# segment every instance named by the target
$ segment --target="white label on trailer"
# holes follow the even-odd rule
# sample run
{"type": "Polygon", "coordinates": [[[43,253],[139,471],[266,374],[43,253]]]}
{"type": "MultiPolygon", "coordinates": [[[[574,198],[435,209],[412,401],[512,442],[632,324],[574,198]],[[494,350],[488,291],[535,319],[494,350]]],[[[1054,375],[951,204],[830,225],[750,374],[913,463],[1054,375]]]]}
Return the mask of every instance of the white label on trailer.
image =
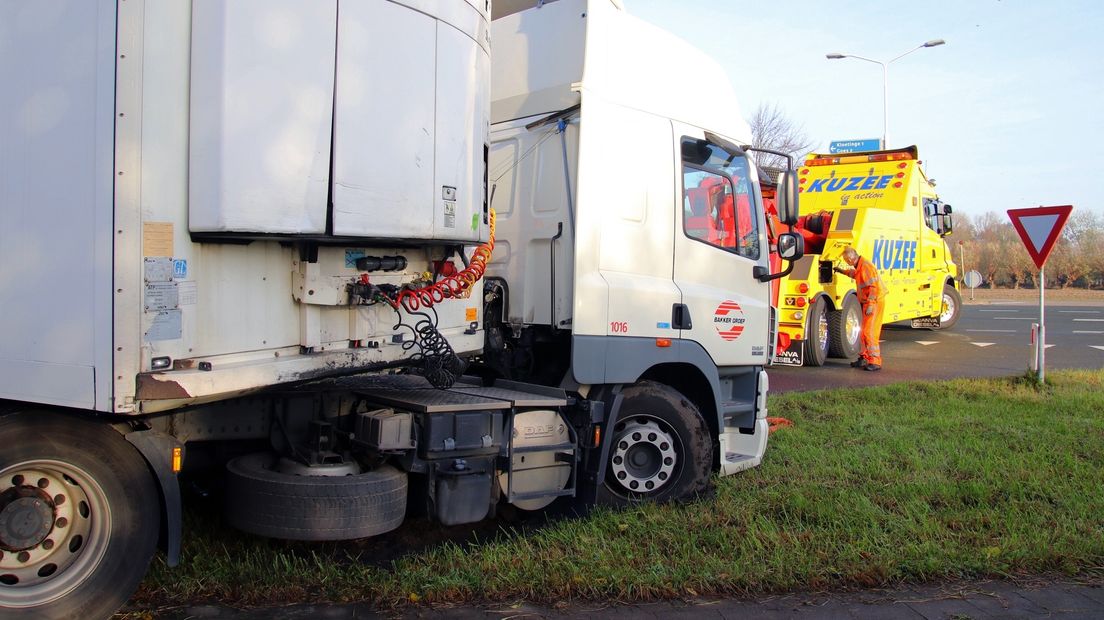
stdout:
{"type": "Polygon", "coordinates": [[[456,210],[456,201],[444,200],[444,226],[450,228],[455,228],[456,210]]]}
{"type": "Polygon", "coordinates": [[[149,329],[145,335],[145,340],[149,342],[180,339],[182,334],[182,312],[178,309],[157,312],[149,329]]]}
{"type": "Polygon", "coordinates": [[[146,312],[175,309],[179,307],[179,299],[177,283],[173,282],[163,282],[161,283],[147,283],[145,290],[144,308],[146,312]]]}
{"type": "Polygon", "coordinates": [[[173,259],[169,257],[146,257],[144,260],[144,278],[146,282],[169,282],[173,280],[174,266],[173,259]]]}
{"type": "Polygon", "coordinates": [[[185,281],[179,282],[177,288],[179,299],[179,305],[195,305],[198,299],[197,282],[195,281],[185,281]]]}

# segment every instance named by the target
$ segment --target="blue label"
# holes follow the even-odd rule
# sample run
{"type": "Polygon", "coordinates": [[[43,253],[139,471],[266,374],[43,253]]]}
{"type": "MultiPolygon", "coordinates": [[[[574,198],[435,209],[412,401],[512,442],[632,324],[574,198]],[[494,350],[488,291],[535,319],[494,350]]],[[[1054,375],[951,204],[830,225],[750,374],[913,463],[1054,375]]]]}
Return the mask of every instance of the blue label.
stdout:
{"type": "Polygon", "coordinates": [[[879,239],[874,242],[871,261],[877,269],[915,269],[916,259],[917,241],[893,240],[879,239]]]}
{"type": "Polygon", "coordinates": [[[657,324],[657,328],[662,329],[670,329],[670,323],[664,322],[660,322],[658,323],[657,324]]]}
{"type": "Polygon", "coordinates": [[[188,273],[187,262],[185,259],[175,259],[173,265],[174,263],[174,279],[181,279],[186,278],[188,273]]]}
{"type": "Polygon", "coordinates": [[[356,261],[365,256],[364,251],[360,250],[345,249],[345,268],[356,268],[356,261]]]}
{"type": "Polygon", "coordinates": [[[859,152],[875,151],[881,149],[881,139],[857,139],[855,140],[834,141],[830,142],[829,152],[833,154],[859,152]]]}

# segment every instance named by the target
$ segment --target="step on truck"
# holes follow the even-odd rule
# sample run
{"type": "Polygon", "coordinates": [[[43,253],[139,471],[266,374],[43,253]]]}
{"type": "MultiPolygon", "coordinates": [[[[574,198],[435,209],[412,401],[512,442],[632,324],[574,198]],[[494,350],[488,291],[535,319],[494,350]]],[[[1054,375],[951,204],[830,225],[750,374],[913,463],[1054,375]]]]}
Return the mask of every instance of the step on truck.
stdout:
{"type": "MultiPolygon", "coordinates": [[[[104,618],[134,592],[159,544],[170,567],[189,560],[182,534],[181,475],[217,473],[227,523],[253,535],[298,540],[343,540],[381,534],[416,514],[447,525],[480,521],[505,504],[536,511],[556,501],[616,504],[688,497],[706,487],[711,472],[731,474],[761,462],[767,441],[765,371],[774,337],[764,216],[759,186],[740,144],[750,136],[722,70],[690,46],[627,15],[617,2],[562,0],[520,12],[514,2],[493,25],[486,1],[295,0],[77,0],[0,4],[0,31],[8,52],[0,63],[0,308],[0,607],[5,617],[104,618]]],[[[796,221],[796,180],[787,176],[779,193],[784,220],[796,221]]],[[[783,257],[799,258],[802,239],[792,234],[778,239],[783,257]]]]}
{"type": "Polygon", "coordinates": [[[900,149],[842,154],[810,154],[798,172],[801,214],[793,230],[803,235],[805,255],[780,282],[777,301],[779,312],[779,339],[775,365],[822,366],[829,357],[855,359],[859,352],[862,319],[853,279],[833,272],[833,266],[842,266],[842,251],[850,245],[874,264],[886,289],[884,323],[910,321],[913,328],[950,329],[957,321],[963,304],[956,283],[957,268],[944,238],[953,230],[952,206],[943,202],[921,167],[916,146],[900,149]]]}

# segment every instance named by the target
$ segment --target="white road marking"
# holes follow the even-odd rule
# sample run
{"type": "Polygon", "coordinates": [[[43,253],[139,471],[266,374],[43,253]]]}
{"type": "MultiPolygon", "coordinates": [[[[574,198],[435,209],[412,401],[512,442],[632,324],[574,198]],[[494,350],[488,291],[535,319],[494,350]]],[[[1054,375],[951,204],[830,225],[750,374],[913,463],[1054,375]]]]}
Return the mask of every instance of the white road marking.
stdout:
{"type": "Polygon", "coordinates": [[[1104,322],[1104,319],[1090,318],[1074,318],[1073,320],[1076,322],[1104,322]]]}
{"type": "Polygon", "coordinates": [[[934,344],[936,344],[940,341],[915,341],[919,344],[926,346],[934,344]]]}
{"type": "Polygon", "coordinates": [[[970,332],[985,333],[1017,333],[1017,330],[1001,330],[979,329],[968,329],[964,331],[970,332]]]}
{"type": "Polygon", "coordinates": [[[979,342],[972,342],[970,343],[974,345],[982,348],[994,345],[997,343],[979,342]]]}
{"type": "Polygon", "coordinates": [[[1093,331],[1089,330],[1085,331],[1079,330],[1075,330],[1071,333],[1078,334],[1093,334],[1095,335],[1104,334],[1104,331],[1093,331]]]}
{"type": "Polygon", "coordinates": [[[1058,313],[1081,313],[1100,314],[1100,310],[1059,310],[1058,313]]]}
{"type": "Polygon", "coordinates": [[[1093,345],[1089,345],[1093,348],[1104,351],[1104,346],[1093,345]]]}

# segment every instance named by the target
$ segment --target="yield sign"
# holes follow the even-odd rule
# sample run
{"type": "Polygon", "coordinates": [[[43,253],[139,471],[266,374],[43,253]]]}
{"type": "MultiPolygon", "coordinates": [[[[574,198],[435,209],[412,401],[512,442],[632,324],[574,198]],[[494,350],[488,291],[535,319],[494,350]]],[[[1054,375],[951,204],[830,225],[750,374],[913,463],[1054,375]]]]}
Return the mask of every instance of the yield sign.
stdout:
{"type": "Polygon", "coordinates": [[[1072,209],[1071,205],[1056,206],[1008,210],[1008,214],[1016,230],[1037,267],[1042,269],[1072,209]]]}

